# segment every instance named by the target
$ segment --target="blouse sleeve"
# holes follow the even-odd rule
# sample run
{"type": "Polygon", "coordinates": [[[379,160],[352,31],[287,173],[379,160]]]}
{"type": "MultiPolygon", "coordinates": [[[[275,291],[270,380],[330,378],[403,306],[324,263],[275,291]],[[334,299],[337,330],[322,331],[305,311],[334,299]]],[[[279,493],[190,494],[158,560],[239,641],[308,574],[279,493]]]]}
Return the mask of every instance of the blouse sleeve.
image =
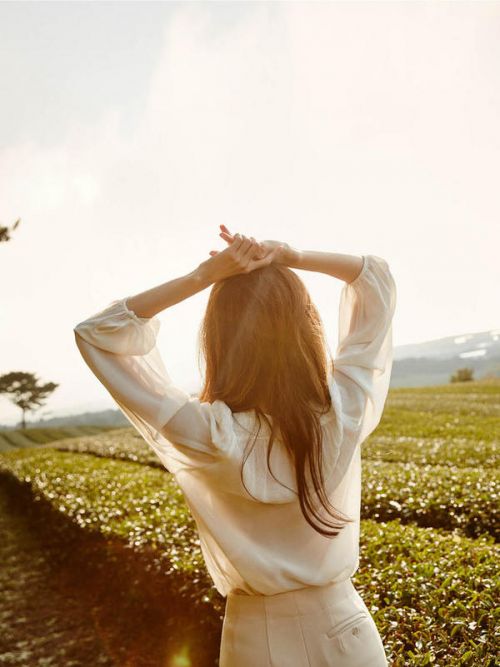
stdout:
{"type": "Polygon", "coordinates": [[[381,418],[389,388],[393,357],[392,334],[392,322],[396,304],[396,285],[388,265],[383,258],[373,255],[363,255],[363,268],[354,281],[344,284],[340,297],[339,316],[339,333],[338,344],[334,360],[334,379],[340,392],[345,431],[349,431],[356,443],[362,443],[378,424],[381,418]]]}
{"type": "Polygon", "coordinates": [[[211,438],[211,405],[207,402],[201,402],[173,383],[166,370],[156,342],[161,320],[157,318],[139,318],[127,305],[127,296],[110,303],[107,307],[76,325],[74,329],[76,343],[85,362],[111,395],[121,411],[152,448],[169,471],[175,473],[182,469],[204,466],[215,460],[216,450],[211,438]]]}

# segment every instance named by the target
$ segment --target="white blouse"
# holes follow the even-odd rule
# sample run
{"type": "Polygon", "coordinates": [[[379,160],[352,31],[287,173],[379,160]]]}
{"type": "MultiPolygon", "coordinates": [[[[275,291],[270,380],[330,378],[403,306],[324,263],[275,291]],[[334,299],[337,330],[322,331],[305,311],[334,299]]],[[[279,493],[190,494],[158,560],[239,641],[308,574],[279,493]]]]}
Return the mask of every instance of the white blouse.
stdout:
{"type": "Polygon", "coordinates": [[[300,509],[293,466],[278,438],[271,452],[270,466],[281,484],[268,472],[266,450],[269,428],[264,422],[252,452],[243,468],[244,480],[253,497],[247,493],[240,479],[243,449],[257,423],[254,410],[233,413],[222,400],[202,402],[174,384],[168,374],[156,343],[160,322],[157,317],[141,318],[127,307],[127,297],[112,301],[106,308],[74,326],[76,343],[87,365],[106,388],[124,414],[175,477],[195,521],[206,566],[219,593],[224,597],[231,591],[268,595],[312,585],[322,585],[352,577],[359,565],[359,530],[361,487],[360,445],[379,423],[387,396],[392,365],[392,322],[396,301],[396,286],[386,260],[374,255],[363,255],[363,268],[354,282],[343,284],[339,309],[339,335],[333,370],[327,378],[333,406],[321,418],[325,456],[325,477],[328,495],[333,506],[356,521],[346,525],[334,539],[322,536],[307,523],[300,509]]]}

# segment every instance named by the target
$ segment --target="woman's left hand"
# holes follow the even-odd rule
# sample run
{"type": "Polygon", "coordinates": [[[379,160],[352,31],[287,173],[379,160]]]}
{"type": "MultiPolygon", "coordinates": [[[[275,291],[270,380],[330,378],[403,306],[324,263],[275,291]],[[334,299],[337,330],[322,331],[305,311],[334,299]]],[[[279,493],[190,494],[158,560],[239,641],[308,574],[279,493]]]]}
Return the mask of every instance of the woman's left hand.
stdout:
{"type": "Polygon", "coordinates": [[[201,279],[210,283],[216,282],[237,274],[244,273],[248,273],[254,270],[270,264],[282,246],[277,246],[266,253],[258,242],[252,237],[249,238],[238,233],[234,235],[231,245],[226,248],[222,251],[215,253],[210,259],[206,260],[199,265],[197,272],[201,279]]]}

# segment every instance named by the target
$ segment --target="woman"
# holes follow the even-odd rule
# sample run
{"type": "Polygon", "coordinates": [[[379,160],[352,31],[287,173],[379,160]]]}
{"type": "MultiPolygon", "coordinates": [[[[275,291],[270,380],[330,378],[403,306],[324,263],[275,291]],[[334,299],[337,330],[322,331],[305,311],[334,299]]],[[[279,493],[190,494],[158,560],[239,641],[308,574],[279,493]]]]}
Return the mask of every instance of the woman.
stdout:
{"type": "Polygon", "coordinates": [[[207,569],[226,604],[220,650],[220,667],[380,667],[388,665],[383,644],[373,617],[351,581],[359,563],[360,453],[361,444],[380,422],[389,386],[392,363],[392,322],[396,300],[396,286],[386,261],[374,255],[354,256],[337,253],[297,250],[286,244],[233,234],[223,224],[221,235],[229,246],[205,260],[194,271],[133,296],[121,298],[74,327],[76,342],[86,363],[115,400],[120,409],[175,476],[195,520],[207,569]],[[194,398],[171,381],[155,343],[160,325],[157,313],[212,285],[200,335],[207,368],[202,394],[194,398]],[[338,347],[332,363],[328,358],[320,317],[302,281],[291,268],[321,272],[344,281],[340,299],[338,347]]]}

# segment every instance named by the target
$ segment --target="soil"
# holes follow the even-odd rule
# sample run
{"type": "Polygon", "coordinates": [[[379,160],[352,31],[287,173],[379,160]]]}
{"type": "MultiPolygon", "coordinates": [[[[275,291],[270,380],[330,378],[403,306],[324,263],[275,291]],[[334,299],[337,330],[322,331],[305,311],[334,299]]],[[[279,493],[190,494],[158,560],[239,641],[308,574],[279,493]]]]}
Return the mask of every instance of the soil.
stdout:
{"type": "Polygon", "coordinates": [[[147,553],[138,554],[116,539],[110,540],[97,533],[83,530],[59,514],[44,501],[35,502],[29,488],[7,475],[0,475],[0,641],[0,665],[31,667],[92,667],[100,665],[122,667],[213,667],[217,665],[222,621],[219,614],[208,608],[201,615],[187,599],[173,592],[168,578],[153,569],[153,560],[147,553]]]}

